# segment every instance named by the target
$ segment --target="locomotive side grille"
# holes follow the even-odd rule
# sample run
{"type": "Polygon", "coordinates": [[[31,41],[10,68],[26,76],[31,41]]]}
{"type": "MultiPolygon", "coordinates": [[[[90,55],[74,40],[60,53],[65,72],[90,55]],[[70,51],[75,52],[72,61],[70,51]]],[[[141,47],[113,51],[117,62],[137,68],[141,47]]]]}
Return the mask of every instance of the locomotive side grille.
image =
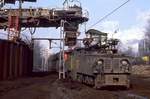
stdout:
{"type": "Polygon", "coordinates": [[[117,69],[118,71],[119,67],[119,59],[113,59],[112,65],[113,69],[117,69]]]}
{"type": "Polygon", "coordinates": [[[111,61],[113,60],[109,59],[105,59],[105,67],[104,65],[105,69],[111,69],[111,64],[112,62],[111,61]]]}
{"type": "Polygon", "coordinates": [[[105,62],[104,65],[104,69],[105,71],[104,72],[110,73],[115,72],[113,73],[118,73],[120,69],[119,67],[121,66],[119,66],[120,62],[119,64],[120,60],[116,58],[112,59],[113,58],[107,58],[103,61],[105,62]]]}

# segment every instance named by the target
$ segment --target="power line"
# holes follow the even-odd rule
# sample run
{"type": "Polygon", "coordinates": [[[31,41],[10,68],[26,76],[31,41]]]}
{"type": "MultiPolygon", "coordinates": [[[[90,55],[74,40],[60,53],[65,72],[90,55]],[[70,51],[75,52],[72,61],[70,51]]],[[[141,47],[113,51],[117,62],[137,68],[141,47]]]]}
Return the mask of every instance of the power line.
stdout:
{"type": "Polygon", "coordinates": [[[116,8],[106,15],[99,20],[88,28],[91,28],[99,23],[105,19],[109,16],[113,14],[115,12],[126,4],[130,1],[132,0],[128,0],[116,8]]]}

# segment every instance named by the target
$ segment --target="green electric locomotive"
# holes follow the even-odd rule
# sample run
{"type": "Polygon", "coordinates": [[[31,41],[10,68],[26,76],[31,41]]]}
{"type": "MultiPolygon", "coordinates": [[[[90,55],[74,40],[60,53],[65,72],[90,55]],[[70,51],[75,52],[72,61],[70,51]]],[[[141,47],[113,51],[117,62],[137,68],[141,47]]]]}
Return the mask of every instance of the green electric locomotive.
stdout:
{"type": "Polygon", "coordinates": [[[100,88],[112,86],[116,86],[129,88],[130,86],[130,79],[129,79],[131,71],[131,58],[122,54],[119,54],[117,49],[117,45],[119,41],[116,39],[112,39],[108,40],[107,37],[107,33],[103,33],[99,31],[92,29],[87,32],[87,33],[89,36],[89,38],[84,39],[83,42],[85,46],[86,47],[78,48],[77,48],[71,51],[66,52],[66,53],[68,57],[65,63],[66,69],[68,72],[67,74],[74,80],[76,80],[82,83],[89,84],[87,85],[92,85],[96,88],[100,88]],[[93,46],[92,44],[93,42],[93,46]]]}

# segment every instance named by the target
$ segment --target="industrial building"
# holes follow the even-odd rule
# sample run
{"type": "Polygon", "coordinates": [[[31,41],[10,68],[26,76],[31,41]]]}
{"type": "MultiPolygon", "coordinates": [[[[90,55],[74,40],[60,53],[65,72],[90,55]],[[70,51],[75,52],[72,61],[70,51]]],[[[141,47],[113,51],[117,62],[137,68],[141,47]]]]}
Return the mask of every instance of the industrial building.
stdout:
{"type": "Polygon", "coordinates": [[[146,56],[150,55],[150,40],[148,39],[142,39],[139,43],[138,47],[139,55],[140,56],[146,56]]]}
{"type": "Polygon", "coordinates": [[[139,42],[138,47],[138,54],[139,58],[137,62],[137,63],[144,64],[150,64],[150,40],[148,39],[143,39],[139,42]]]}

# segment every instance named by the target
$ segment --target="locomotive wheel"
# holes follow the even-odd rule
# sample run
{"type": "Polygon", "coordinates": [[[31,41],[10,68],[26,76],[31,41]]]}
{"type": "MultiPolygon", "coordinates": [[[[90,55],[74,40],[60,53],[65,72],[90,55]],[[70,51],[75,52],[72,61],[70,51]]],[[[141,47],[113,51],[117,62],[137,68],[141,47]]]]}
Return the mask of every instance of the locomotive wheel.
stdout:
{"type": "Polygon", "coordinates": [[[82,83],[85,83],[85,76],[82,75],[82,83]]]}
{"type": "Polygon", "coordinates": [[[94,81],[92,77],[88,80],[90,80],[90,85],[94,86],[92,85],[94,85],[94,81]]]}
{"type": "Polygon", "coordinates": [[[77,81],[81,83],[93,86],[95,85],[94,80],[93,78],[87,75],[77,74],[77,81]]]}
{"type": "Polygon", "coordinates": [[[77,75],[77,82],[83,83],[82,82],[82,75],[78,74],[77,75]]]}
{"type": "Polygon", "coordinates": [[[89,82],[90,77],[86,76],[86,82],[89,86],[90,84],[90,80],[89,82]]]}
{"type": "Polygon", "coordinates": [[[88,84],[88,76],[85,76],[85,83],[88,84]]]}
{"type": "Polygon", "coordinates": [[[87,83],[88,85],[92,85],[93,83],[92,77],[87,76],[87,83]]]}
{"type": "Polygon", "coordinates": [[[81,75],[77,74],[77,81],[80,82],[81,77],[79,76],[81,75]]]}

